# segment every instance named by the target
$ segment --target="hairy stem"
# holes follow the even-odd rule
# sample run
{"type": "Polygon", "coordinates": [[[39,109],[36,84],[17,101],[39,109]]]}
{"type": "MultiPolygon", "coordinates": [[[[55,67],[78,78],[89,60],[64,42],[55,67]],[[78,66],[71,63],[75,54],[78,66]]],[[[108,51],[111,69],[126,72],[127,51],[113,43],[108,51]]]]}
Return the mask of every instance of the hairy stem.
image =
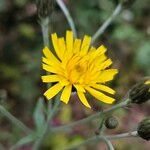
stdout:
{"type": "Polygon", "coordinates": [[[27,133],[27,134],[32,132],[33,131],[29,128],[19,120],[10,113],[2,106],[0,104],[0,113],[2,114],[8,119],[15,125],[21,129],[26,133],[27,133]]]}
{"type": "Polygon", "coordinates": [[[111,142],[110,143],[110,139],[109,141],[108,139],[104,137],[105,138],[103,138],[108,148],[108,150],[115,150],[111,142]]]}
{"type": "Polygon", "coordinates": [[[63,12],[66,17],[67,20],[70,27],[74,34],[75,38],[77,37],[77,34],[74,22],[66,6],[63,1],[64,0],[56,0],[57,4],[59,5],[63,12]]]}
{"type": "MultiPolygon", "coordinates": [[[[49,37],[49,24],[50,20],[49,17],[45,17],[47,18],[41,19],[41,23],[40,23],[42,32],[43,40],[43,44],[45,48],[45,46],[49,47],[50,46],[49,37]]],[[[48,103],[48,109],[47,107],[48,110],[52,108],[52,104],[50,100],[48,103]]],[[[47,84],[47,88],[48,88],[52,85],[50,84],[51,83],[47,84]]]]}
{"type": "Polygon", "coordinates": [[[49,27],[48,29],[49,23],[49,17],[46,18],[41,21],[41,25],[43,40],[44,46],[50,47],[49,46],[49,27]]]}
{"type": "Polygon", "coordinates": [[[52,128],[51,132],[55,132],[66,131],[70,130],[74,127],[78,125],[90,122],[94,119],[98,117],[102,114],[110,113],[111,112],[117,109],[121,108],[125,106],[129,103],[129,99],[127,99],[127,100],[113,106],[112,107],[105,110],[101,112],[99,112],[88,117],[74,122],[67,125],[59,126],[61,127],[56,127],[52,128]]]}
{"type": "MultiPolygon", "coordinates": [[[[114,140],[122,138],[137,137],[138,136],[137,131],[133,131],[133,132],[124,133],[115,135],[101,136],[102,135],[92,137],[84,141],[79,144],[69,147],[66,149],[64,150],[74,150],[79,148],[79,147],[87,145],[91,143],[100,141],[101,140],[105,141],[106,139],[109,140],[114,140]]],[[[110,147],[110,141],[109,143],[109,149],[110,147]]],[[[111,147],[112,149],[112,144],[111,147]]]]}
{"type": "Polygon", "coordinates": [[[107,28],[116,17],[121,11],[122,9],[122,5],[120,2],[115,9],[112,14],[102,25],[101,27],[100,25],[100,27],[93,36],[92,39],[92,43],[93,43],[97,40],[100,35],[102,35],[107,28]]]}

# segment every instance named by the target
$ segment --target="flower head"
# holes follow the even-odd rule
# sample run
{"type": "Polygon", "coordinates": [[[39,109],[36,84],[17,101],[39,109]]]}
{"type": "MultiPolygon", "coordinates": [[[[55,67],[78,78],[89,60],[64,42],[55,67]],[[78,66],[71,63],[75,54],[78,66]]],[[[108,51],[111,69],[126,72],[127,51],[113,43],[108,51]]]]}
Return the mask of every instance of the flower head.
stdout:
{"type": "Polygon", "coordinates": [[[132,103],[141,104],[147,102],[149,99],[150,101],[150,80],[148,79],[149,80],[144,81],[146,80],[143,81],[143,80],[140,82],[134,85],[129,92],[129,97],[132,103]]]}
{"type": "Polygon", "coordinates": [[[55,50],[56,55],[53,54],[51,50],[46,47],[43,50],[44,56],[42,59],[43,64],[43,69],[52,74],[48,75],[42,76],[42,81],[47,83],[52,82],[56,83],[44,93],[47,99],[50,99],[56,95],[61,91],[62,91],[60,99],[62,101],[65,103],[68,103],[72,90],[73,86],[76,90],[77,94],[82,103],[86,106],[90,108],[91,107],[88,102],[85,96],[86,92],[90,93],[92,95],[97,99],[103,102],[108,104],[112,104],[115,99],[102,93],[102,91],[106,92],[106,93],[114,95],[115,91],[104,84],[109,81],[113,79],[115,74],[118,73],[118,69],[107,69],[112,63],[111,59],[108,59],[105,54],[106,49],[103,45],[97,48],[93,47],[90,47],[91,37],[86,35],[84,36],[83,40],[79,39],[73,39],[73,35],[72,31],[66,31],[66,40],[62,37],[58,38],[56,33],[52,34],[52,40],[53,46],[55,50]]]}
{"type": "Polygon", "coordinates": [[[139,136],[144,139],[148,141],[149,139],[150,141],[150,117],[147,118],[142,120],[139,124],[137,130],[139,136]]]}

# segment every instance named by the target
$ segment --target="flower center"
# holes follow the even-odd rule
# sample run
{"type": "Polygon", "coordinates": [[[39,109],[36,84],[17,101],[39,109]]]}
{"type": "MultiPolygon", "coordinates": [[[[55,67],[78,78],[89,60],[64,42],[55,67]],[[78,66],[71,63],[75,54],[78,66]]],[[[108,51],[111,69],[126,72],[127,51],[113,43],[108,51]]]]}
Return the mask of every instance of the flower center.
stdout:
{"type": "Polygon", "coordinates": [[[88,60],[83,57],[75,55],[68,61],[67,66],[67,70],[66,68],[67,72],[67,77],[69,81],[73,84],[78,83],[82,83],[84,80],[84,76],[86,75],[87,69],[88,60]]]}

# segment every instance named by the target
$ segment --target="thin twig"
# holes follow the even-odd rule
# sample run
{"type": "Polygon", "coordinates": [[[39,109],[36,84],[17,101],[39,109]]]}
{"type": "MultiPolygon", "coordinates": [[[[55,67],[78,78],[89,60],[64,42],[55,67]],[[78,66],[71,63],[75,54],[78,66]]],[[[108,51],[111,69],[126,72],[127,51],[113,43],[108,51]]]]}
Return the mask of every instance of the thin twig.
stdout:
{"type": "Polygon", "coordinates": [[[106,144],[107,144],[108,150],[115,150],[112,144],[107,138],[103,138],[106,144]]]}
{"type": "Polygon", "coordinates": [[[100,35],[102,35],[107,28],[116,17],[121,11],[122,9],[122,5],[120,2],[115,9],[112,14],[102,25],[101,27],[100,25],[100,27],[93,36],[92,39],[92,43],[93,43],[97,40],[100,35]]]}
{"type": "Polygon", "coordinates": [[[112,108],[109,108],[101,112],[99,112],[88,117],[74,122],[67,125],[59,126],[61,127],[56,127],[52,128],[51,132],[56,132],[65,131],[69,131],[74,127],[78,125],[90,122],[94,119],[98,117],[102,114],[110,113],[110,112],[115,110],[119,108],[125,107],[129,102],[129,99],[128,99],[124,101],[111,107],[112,108]]]}
{"type": "Polygon", "coordinates": [[[50,43],[49,45],[49,26],[48,28],[49,24],[49,17],[42,19],[40,25],[41,25],[43,40],[44,46],[45,46],[49,47],[50,43]]]}
{"type": "MultiPolygon", "coordinates": [[[[50,20],[49,17],[47,17],[43,19],[42,18],[40,24],[42,32],[43,40],[43,44],[45,48],[45,46],[49,47],[50,46],[49,37],[49,24],[50,20]]],[[[50,101],[48,101],[48,109],[47,107],[48,110],[52,108],[52,102],[50,101]]],[[[50,88],[51,84],[52,83],[48,83],[47,86],[47,88],[50,88]]]]}
{"type": "Polygon", "coordinates": [[[0,113],[1,113],[15,125],[19,127],[21,129],[26,133],[27,133],[27,134],[32,132],[33,131],[29,128],[19,120],[10,113],[1,105],[0,106],[0,113]]]}
{"type": "Polygon", "coordinates": [[[122,138],[137,137],[138,136],[137,131],[133,131],[133,132],[124,133],[115,135],[101,136],[102,135],[98,136],[95,136],[88,139],[84,141],[79,144],[66,148],[65,150],[74,150],[82,146],[84,146],[94,142],[99,142],[97,141],[103,140],[103,141],[107,139],[110,140],[114,140],[122,138]]]}
{"type": "Polygon", "coordinates": [[[63,1],[64,0],[56,0],[57,4],[59,5],[63,12],[66,17],[67,20],[70,27],[74,34],[75,39],[77,37],[77,33],[74,22],[66,6],[63,1]]]}

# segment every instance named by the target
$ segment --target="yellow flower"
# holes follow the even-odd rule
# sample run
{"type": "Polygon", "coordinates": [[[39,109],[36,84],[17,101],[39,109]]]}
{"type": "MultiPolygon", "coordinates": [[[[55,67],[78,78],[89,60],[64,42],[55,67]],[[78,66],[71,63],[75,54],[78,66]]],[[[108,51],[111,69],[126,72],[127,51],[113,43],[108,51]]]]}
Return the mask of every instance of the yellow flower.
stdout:
{"type": "Polygon", "coordinates": [[[150,84],[150,79],[145,82],[146,85],[150,84]]]}
{"type": "Polygon", "coordinates": [[[43,50],[44,56],[42,59],[43,64],[42,65],[43,69],[52,74],[48,75],[42,76],[42,81],[48,83],[54,82],[55,84],[47,90],[44,94],[48,100],[52,98],[56,95],[62,90],[60,100],[67,104],[70,98],[73,85],[76,90],[78,96],[81,102],[87,107],[91,108],[85,96],[86,92],[88,92],[92,95],[97,99],[103,102],[108,104],[112,104],[115,99],[106,95],[102,93],[102,91],[114,95],[115,91],[104,84],[109,81],[113,79],[115,74],[118,73],[118,69],[107,69],[112,63],[111,59],[108,59],[106,55],[105,56],[106,49],[103,45],[97,48],[91,47],[90,46],[91,41],[91,37],[86,35],[84,36],[83,40],[79,39],[73,39],[73,31],[66,31],[66,40],[62,37],[63,38],[58,38],[56,33],[51,35],[52,39],[53,46],[55,50],[56,55],[54,54],[46,46],[43,50]]]}

